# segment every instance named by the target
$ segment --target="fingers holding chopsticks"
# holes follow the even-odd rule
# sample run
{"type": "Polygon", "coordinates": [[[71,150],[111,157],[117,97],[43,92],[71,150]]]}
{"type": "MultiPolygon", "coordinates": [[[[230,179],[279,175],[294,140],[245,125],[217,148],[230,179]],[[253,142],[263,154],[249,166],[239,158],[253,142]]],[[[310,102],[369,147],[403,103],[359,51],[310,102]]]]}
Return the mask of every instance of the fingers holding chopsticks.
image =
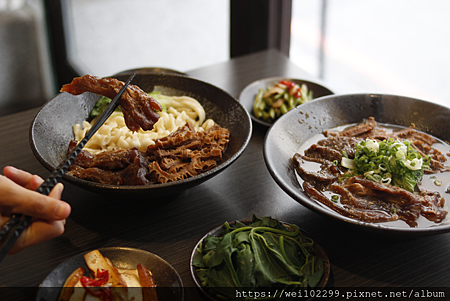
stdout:
{"type": "Polygon", "coordinates": [[[11,255],[15,254],[24,249],[56,237],[64,233],[65,225],[65,220],[56,220],[50,221],[41,219],[37,219],[28,227],[27,227],[7,254],[11,255]]]}
{"type": "Polygon", "coordinates": [[[37,175],[33,175],[25,171],[16,168],[11,166],[6,166],[3,170],[5,176],[16,183],[17,184],[28,189],[32,190],[36,190],[44,181],[42,178],[37,175]]]}
{"type": "Polygon", "coordinates": [[[59,182],[53,189],[50,194],[46,196],[35,191],[41,184],[44,181],[39,177],[13,167],[5,167],[3,171],[5,176],[0,175],[0,226],[3,226],[12,214],[23,214],[31,216],[36,220],[25,230],[8,254],[14,254],[22,249],[50,239],[62,234],[64,231],[65,220],[70,214],[71,210],[70,205],[65,202],[60,200],[64,186],[59,182]]]}
{"type": "Polygon", "coordinates": [[[59,182],[48,196],[43,195],[33,191],[38,188],[43,181],[40,177],[28,173],[13,167],[4,167],[4,173],[5,177],[0,177],[0,210],[9,209],[13,213],[19,213],[49,220],[61,220],[67,218],[70,213],[70,206],[65,202],[60,200],[63,189],[63,185],[59,182]]]}

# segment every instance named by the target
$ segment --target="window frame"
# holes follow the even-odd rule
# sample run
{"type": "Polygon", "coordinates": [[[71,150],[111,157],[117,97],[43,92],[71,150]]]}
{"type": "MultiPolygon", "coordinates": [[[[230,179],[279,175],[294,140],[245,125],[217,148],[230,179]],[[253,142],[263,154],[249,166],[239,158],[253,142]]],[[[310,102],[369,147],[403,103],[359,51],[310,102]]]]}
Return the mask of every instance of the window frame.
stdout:
{"type": "MultiPolygon", "coordinates": [[[[275,49],[289,57],[290,39],[290,29],[292,10],[292,0],[230,0],[230,58],[265,50],[270,49],[275,49]]],[[[55,84],[56,87],[60,87],[64,84],[71,81],[75,77],[81,76],[80,72],[74,64],[70,60],[68,55],[70,39],[68,38],[69,34],[65,20],[67,20],[68,8],[68,0],[44,0],[45,19],[49,41],[48,40],[51,56],[51,61],[55,84]]]]}

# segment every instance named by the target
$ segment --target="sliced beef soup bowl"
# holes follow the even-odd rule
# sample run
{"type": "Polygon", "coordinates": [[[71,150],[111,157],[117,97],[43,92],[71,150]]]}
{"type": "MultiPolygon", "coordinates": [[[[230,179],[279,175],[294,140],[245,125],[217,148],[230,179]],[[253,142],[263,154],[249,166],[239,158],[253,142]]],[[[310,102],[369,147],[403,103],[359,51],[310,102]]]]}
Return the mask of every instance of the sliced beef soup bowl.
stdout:
{"type": "MultiPolygon", "coordinates": [[[[161,126],[154,124],[155,136],[146,136],[147,132],[138,137],[134,136],[137,131],[130,131],[120,112],[114,112],[111,116],[118,115],[117,119],[98,131],[105,139],[92,137],[82,151],[90,150],[89,143],[111,146],[114,150],[120,149],[113,155],[119,158],[118,165],[108,166],[111,162],[97,154],[92,159],[90,155],[81,153],[63,179],[86,190],[113,196],[133,195],[142,198],[149,199],[160,196],[179,193],[195,186],[217,175],[237,160],[246,147],[251,137],[252,125],[249,114],[239,102],[225,91],[206,82],[183,75],[151,73],[137,73],[131,84],[138,87],[162,103],[163,111],[159,120],[163,122],[161,126]],[[118,139],[112,147],[109,141],[113,141],[114,136],[118,139]],[[127,144],[133,148],[123,151],[127,144]],[[147,148],[149,142],[153,147],[151,151],[147,148]],[[173,135],[162,141],[164,135],[173,135]],[[160,142],[151,144],[156,139],[160,142]],[[203,157],[198,158],[199,151],[203,157]],[[154,172],[149,170],[151,164],[154,172]],[[189,123],[195,126],[182,125],[189,123]]],[[[50,171],[56,168],[66,155],[72,140],[90,125],[83,121],[92,119],[91,113],[97,109],[103,98],[97,94],[86,92],[76,96],[63,91],[42,106],[31,124],[29,139],[32,151],[38,160],[50,171]],[[80,125],[74,130],[76,124],[80,125]]],[[[124,82],[130,77],[128,73],[111,77],[124,82]]]]}
{"type": "Polygon", "coordinates": [[[450,202],[450,145],[450,108],[419,99],[394,95],[370,94],[347,94],[326,96],[305,104],[283,115],[267,132],[264,144],[264,160],[271,175],[280,187],[297,202],[316,212],[352,228],[368,231],[377,234],[410,238],[442,233],[450,231],[450,217],[447,213],[450,202]],[[371,162],[371,154],[361,155],[364,149],[368,152],[373,151],[373,157],[385,161],[371,162]]]}

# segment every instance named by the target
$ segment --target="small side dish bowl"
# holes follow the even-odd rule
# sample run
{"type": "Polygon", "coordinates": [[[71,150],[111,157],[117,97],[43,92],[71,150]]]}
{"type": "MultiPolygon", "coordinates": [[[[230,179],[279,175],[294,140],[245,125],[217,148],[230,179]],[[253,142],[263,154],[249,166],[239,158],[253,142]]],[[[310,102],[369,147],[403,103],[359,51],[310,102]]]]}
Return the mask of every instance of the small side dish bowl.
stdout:
{"type": "MultiPolygon", "coordinates": [[[[136,269],[137,265],[141,263],[152,272],[157,290],[158,300],[162,301],[166,300],[175,301],[180,301],[184,300],[184,292],[182,280],[177,271],[166,261],[160,257],[154,254],[144,250],[132,248],[118,247],[108,247],[99,249],[100,253],[111,260],[112,264],[119,269],[136,269]]],[[[84,257],[87,252],[75,256],[63,262],[52,271],[48,275],[43,281],[40,286],[37,293],[36,301],[51,300],[58,300],[59,295],[67,277],[79,267],[83,267],[88,270],[84,257]]]]}
{"type": "MultiPolygon", "coordinates": [[[[211,118],[222,127],[230,130],[230,141],[221,161],[212,169],[192,177],[172,182],[142,186],[107,185],[80,179],[70,175],[64,175],[63,179],[84,189],[99,193],[113,196],[118,195],[135,195],[145,199],[178,193],[195,186],[217,175],[235,162],[245,149],[250,141],[252,130],[252,124],[249,114],[239,102],[225,91],[208,83],[190,77],[172,74],[152,73],[137,73],[132,83],[146,92],[158,91],[168,96],[189,96],[195,98],[205,108],[206,118],[211,118]]],[[[77,96],[63,92],[44,104],[35,117],[30,126],[29,141],[33,152],[36,157],[48,170],[52,171],[56,168],[66,155],[70,141],[74,138],[72,126],[87,119],[100,96],[87,92],[77,96]]],[[[125,82],[129,75],[119,75],[114,77],[125,82]]]]}
{"type": "MultiPolygon", "coordinates": [[[[283,115],[268,131],[265,138],[263,153],[266,165],[271,175],[280,187],[297,202],[314,211],[353,229],[377,234],[381,237],[410,238],[442,233],[450,231],[450,222],[448,218],[438,224],[430,222],[425,226],[410,227],[405,224],[404,226],[394,222],[374,223],[365,222],[344,216],[308,196],[299,182],[294,163],[293,157],[307,141],[316,141],[313,137],[320,134],[325,130],[341,126],[360,123],[364,119],[374,117],[377,122],[384,124],[397,125],[401,127],[412,127],[418,130],[429,134],[445,142],[450,141],[450,109],[427,101],[402,96],[375,94],[349,94],[327,96],[312,102],[307,103],[283,115]]],[[[445,188],[449,183],[444,183],[441,185],[445,188]]]]}
{"type": "MultiPolygon", "coordinates": [[[[243,296],[238,294],[241,290],[245,293],[250,291],[255,294],[261,293],[260,297],[266,297],[275,299],[277,296],[280,297],[276,292],[281,292],[282,288],[276,287],[279,289],[268,287],[243,287],[239,288],[235,287],[229,287],[225,288],[221,286],[215,293],[202,285],[202,281],[198,274],[197,262],[209,256],[210,252],[202,258],[203,254],[199,252],[199,248],[209,248],[208,243],[205,244],[205,239],[212,239],[224,236],[225,224],[210,231],[203,236],[194,247],[190,260],[190,267],[191,275],[197,287],[204,296],[210,300],[215,301],[224,300],[224,296],[219,296],[216,294],[229,294],[225,297],[230,297],[229,300],[236,298],[236,300],[243,296]]],[[[300,236],[305,243],[308,242],[308,252],[313,252],[309,255],[314,255],[316,261],[318,258],[323,261],[321,266],[317,261],[312,265],[312,261],[302,267],[305,269],[303,270],[305,277],[313,277],[313,275],[309,274],[309,267],[314,267],[314,264],[321,267],[322,271],[321,277],[316,279],[318,284],[313,289],[322,289],[326,287],[331,273],[331,268],[328,256],[324,248],[317,243],[309,234],[302,230],[298,229],[300,236]],[[310,244],[312,240],[312,246],[310,244]]],[[[269,223],[264,224],[262,228],[270,228],[275,229],[277,223],[285,225],[288,232],[294,232],[296,226],[294,225],[271,218],[259,218],[254,216],[252,220],[235,221],[233,222],[227,223],[230,227],[254,225],[264,219],[270,219],[269,223]]],[[[233,253],[232,248],[223,248],[232,253],[231,262],[239,261],[251,264],[246,254],[250,248],[252,252],[257,252],[250,247],[245,250],[239,249],[234,243],[235,241],[239,241],[239,244],[243,244],[243,236],[234,240],[233,241],[233,247],[237,249],[233,253]],[[243,254],[240,260],[236,258],[238,253],[243,254]]],[[[283,259],[290,258],[288,254],[295,254],[288,251],[288,246],[290,242],[282,242],[287,245],[282,248],[281,254],[284,252],[283,259]]],[[[220,278],[217,271],[215,280],[225,280],[228,285],[233,280],[231,279],[220,278]]],[[[288,259],[287,262],[291,269],[299,269],[299,267],[294,267],[288,259]]],[[[250,277],[248,274],[244,279],[248,281],[250,277]]],[[[267,266],[271,264],[267,263],[265,265],[261,264],[258,266],[267,266]]],[[[218,246],[216,247],[215,252],[219,253],[218,246]]],[[[272,246],[274,250],[279,247],[272,246]]],[[[263,236],[258,234],[256,236],[261,237],[263,236]]],[[[236,269],[242,272],[243,269],[236,269]]],[[[239,279],[239,271],[237,276],[239,279]]],[[[274,254],[278,252],[275,250],[274,254]]],[[[277,285],[281,285],[279,282],[277,285]]]]}
{"type": "Polygon", "coordinates": [[[308,91],[312,91],[312,95],[313,99],[333,94],[333,92],[328,88],[318,83],[312,82],[307,80],[281,77],[271,77],[258,80],[251,83],[244,88],[240,94],[239,100],[250,114],[252,120],[264,126],[270,127],[274,123],[270,123],[256,117],[253,111],[253,106],[256,96],[261,89],[264,90],[283,80],[292,82],[300,86],[304,84],[308,87],[308,91]]]}

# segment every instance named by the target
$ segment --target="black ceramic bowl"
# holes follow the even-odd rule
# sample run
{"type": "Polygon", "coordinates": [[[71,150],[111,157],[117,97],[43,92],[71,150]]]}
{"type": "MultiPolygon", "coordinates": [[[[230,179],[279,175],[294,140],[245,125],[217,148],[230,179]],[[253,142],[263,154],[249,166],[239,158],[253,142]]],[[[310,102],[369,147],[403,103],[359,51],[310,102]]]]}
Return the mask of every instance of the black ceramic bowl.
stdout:
{"type": "Polygon", "coordinates": [[[182,75],[186,75],[185,73],[172,69],[160,67],[141,67],[143,68],[138,68],[125,70],[118,73],[113,76],[125,75],[129,75],[132,73],[140,74],[141,73],[160,73],[171,74],[182,75]]]}
{"type": "MultiPolygon", "coordinates": [[[[147,251],[133,248],[110,247],[98,249],[102,255],[110,259],[114,266],[120,269],[136,269],[137,265],[141,263],[152,272],[157,289],[158,299],[161,300],[180,301],[184,300],[184,291],[182,281],[178,273],[170,264],[160,257],[147,251]]],[[[63,262],[52,271],[48,275],[41,284],[37,294],[36,300],[40,301],[47,300],[57,300],[64,282],[71,273],[81,266],[88,270],[84,258],[85,252],[63,262]]]]}
{"type": "Polygon", "coordinates": [[[272,77],[268,78],[261,79],[251,83],[244,88],[240,94],[239,100],[247,110],[250,114],[252,119],[256,122],[262,125],[269,127],[273,124],[268,122],[267,122],[256,117],[253,113],[253,104],[256,96],[260,89],[266,90],[268,86],[269,87],[282,80],[286,80],[291,81],[299,85],[306,84],[309,91],[313,91],[313,99],[333,94],[331,90],[321,84],[301,79],[297,79],[281,77],[272,77]]]}
{"type": "Polygon", "coordinates": [[[433,224],[426,227],[410,227],[389,223],[368,223],[345,217],[320,203],[309,198],[303,191],[296,176],[292,158],[295,153],[299,152],[300,146],[315,135],[321,133],[325,130],[342,125],[358,123],[371,116],[379,123],[391,124],[406,127],[413,126],[418,130],[425,132],[444,141],[450,141],[450,109],[433,103],[413,98],[391,95],[365,94],[350,94],[323,97],[315,101],[307,103],[283,115],[267,132],[264,144],[264,159],[270,173],[281,188],[294,199],[311,210],[356,229],[369,230],[382,236],[394,236],[409,238],[441,233],[450,231],[450,223],[448,219],[438,224],[433,224]]]}
{"type": "MultiPolygon", "coordinates": [[[[200,279],[197,274],[197,269],[193,264],[196,257],[200,255],[199,251],[196,251],[207,236],[221,237],[224,229],[223,224],[213,229],[207,233],[198,241],[193,250],[191,254],[190,263],[190,268],[191,276],[197,287],[200,291],[203,296],[212,301],[219,301],[224,299],[212,294],[204,287],[203,287],[200,279]]],[[[323,247],[319,244],[313,238],[314,242],[314,246],[315,256],[325,260],[324,267],[324,272],[321,279],[316,288],[317,289],[325,289],[330,278],[331,272],[331,267],[328,255],[323,247]]],[[[301,234],[305,237],[312,238],[312,236],[300,228],[301,234]]],[[[243,220],[239,221],[246,225],[251,224],[252,220],[243,220]]],[[[300,300],[311,300],[315,298],[303,298],[300,300]]],[[[237,222],[229,222],[230,225],[233,225],[237,222]]],[[[286,225],[289,225],[289,223],[281,222],[286,225]]]]}
{"type": "MultiPolygon", "coordinates": [[[[146,196],[150,198],[170,194],[178,193],[199,184],[216,175],[235,162],[245,149],[251,137],[252,127],[250,116],[243,106],[234,98],[224,91],[210,84],[190,77],[170,74],[138,73],[131,83],[138,86],[147,92],[160,91],[164,94],[174,96],[186,95],[197,99],[203,106],[206,112],[206,117],[211,118],[217,123],[230,131],[230,141],[227,149],[224,153],[222,161],[213,169],[193,177],[173,182],[143,186],[126,186],[101,184],[84,180],[68,175],[64,175],[63,179],[82,188],[99,193],[113,195],[123,194],[130,195],[146,196]]],[[[92,93],[86,93],[76,96],[63,92],[44,104],[35,117],[30,127],[29,139],[32,150],[37,159],[50,171],[56,168],[65,157],[70,141],[73,137],[72,126],[87,119],[93,107],[100,96],[92,93]]],[[[129,75],[120,75],[115,78],[124,81],[128,79],[129,75]]]]}

